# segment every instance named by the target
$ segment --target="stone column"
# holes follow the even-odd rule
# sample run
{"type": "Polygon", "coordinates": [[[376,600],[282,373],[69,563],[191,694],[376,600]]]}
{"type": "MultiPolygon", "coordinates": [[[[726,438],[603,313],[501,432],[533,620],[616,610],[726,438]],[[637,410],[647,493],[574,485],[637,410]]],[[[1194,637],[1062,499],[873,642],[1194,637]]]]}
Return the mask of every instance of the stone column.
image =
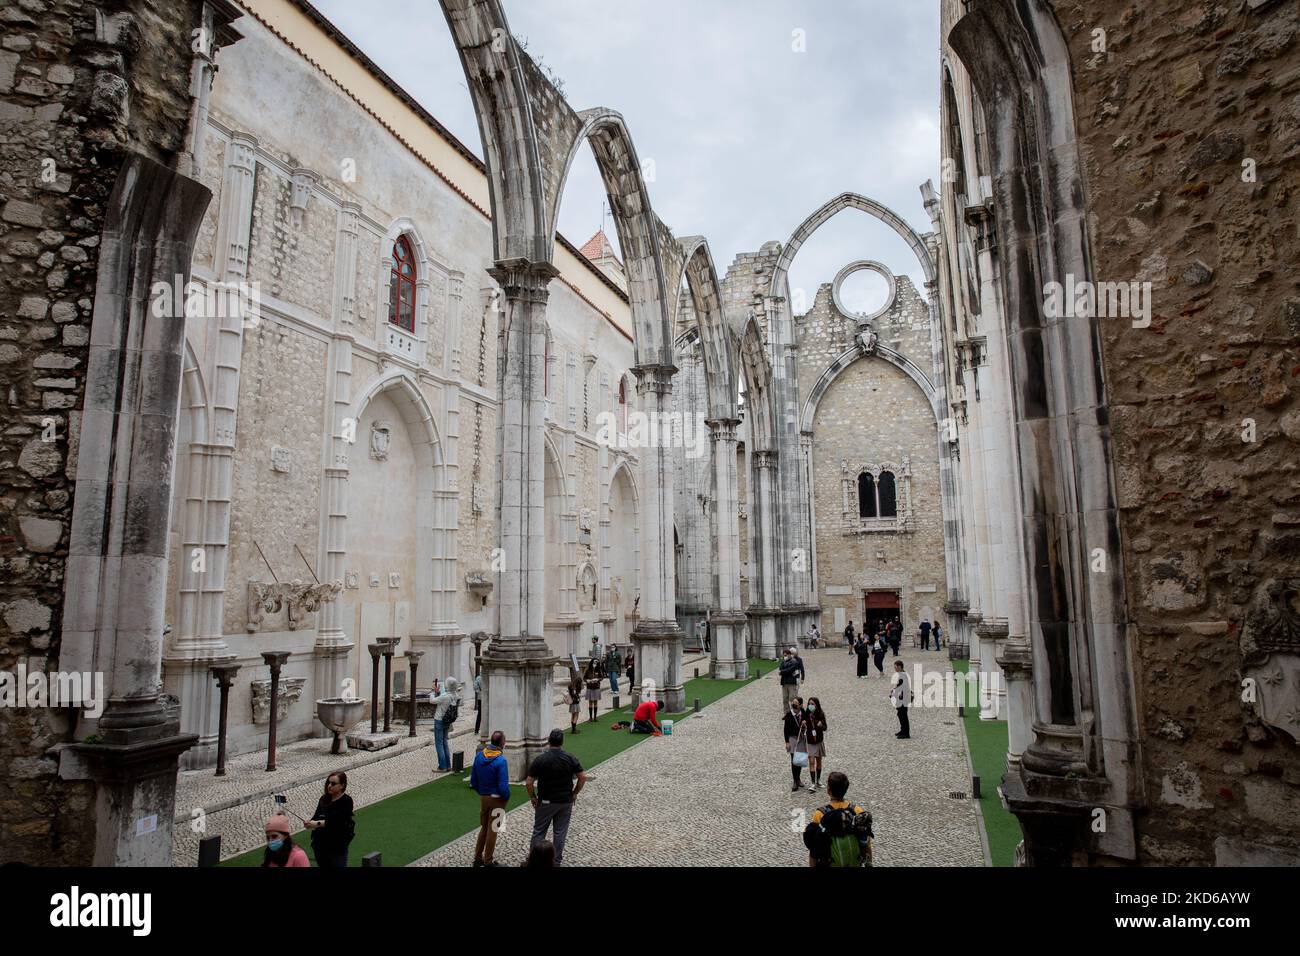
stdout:
{"type": "Polygon", "coordinates": [[[747,611],[751,625],[758,633],[750,633],[755,642],[758,656],[769,659],[778,658],[778,619],[781,610],[777,607],[777,565],[780,547],[780,536],[775,500],[777,452],[769,450],[756,450],[751,454],[752,476],[749,515],[756,529],[751,539],[751,564],[758,601],[752,601],[747,611]]]}
{"type": "MultiPolygon", "coordinates": [[[[640,521],[642,547],[640,558],[640,600],[637,623],[633,633],[637,681],[643,687],[648,679],[654,681],[656,698],[663,699],[669,713],[685,709],[685,696],[681,677],[682,655],[682,635],[675,616],[675,560],[673,526],[673,487],[675,474],[671,452],[666,441],[658,441],[641,450],[639,463],[641,480],[640,521]]],[[[673,366],[654,365],[634,367],[642,411],[648,415],[651,422],[662,423],[670,420],[673,366]]],[[[633,702],[640,702],[639,688],[633,688],[633,702]]]]}
{"type": "MultiPolygon", "coordinates": [[[[329,375],[327,379],[327,420],[330,430],[326,437],[323,490],[324,518],[321,536],[321,580],[343,581],[346,557],[350,451],[356,440],[357,422],[353,419],[351,391],[352,361],[357,317],[355,288],[360,207],[356,203],[344,202],[339,217],[338,257],[334,306],[335,328],[329,349],[329,375]]],[[[317,698],[331,697],[340,695],[344,679],[350,676],[349,657],[355,645],[349,638],[342,623],[343,605],[341,598],[323,604],[318,615],[317,635],[314,651],[314,684],[317,698]]],[[[328,736],[330,732],[318,724],[316,736],[328,736]]]]}
{"type": "Polygon", "coordinates": [[[1023,639],[1010,639],[1003,644],[998,661],[1006,682],[1008,737],[1007,768],[1009,772],[1018,773],[1024,750],[1033,742],[1034,694],[1032,683],[1032,650],[1028,641],[1023,639]]]}
{"type": "Polygon", "coordinates": [[[552,706],[551,671],[556,659],[550,654],[544,635],[545,589],[545,544],[544,479],[545,399],[543,392],[548,282],[559,273],[550,263],[503,259],[489,272],[504,290],[505,313],[500,324],[500,440],[499,471],[500,541],[505,563],[499,579],[500,634],[483,656],[483,736],[500,729],[507,735],[506,754],[513,777],[517,780],[533,757],[545,748],[552,706]]]}
{"type": "Polygon", "coordinates": [[[715,609],[710,611],[711,639],[711,676],[718,679],[744,679],[748,676],[745,642],[746,618],[740,605],[740,550],[736,461],[736,430],[738,419],[707,421],[712,448],[714,508],[714,581],[715,609]]]}
{"type": "MultiPolygon", "coordinates": [[[[178,707],[161,694],[169,518],[176,447],[178,387],[183,372],[184,302],[161,309],[151,295],[155,283],[188,282],[195,238],[212,193],[200,184],[143,156],[127,153],[107,206],[101,239],[79,443],[71,534],[68,549],[59,669],[104,673],[107,705],[97,724],[100,744],[71,744],[59,753],[62,778],[95,780],[95,866],[170,865],[177,757],[195,743],[198,735],[181,732],[178,707]],[[140,820],[153,821],[154,828],[139,833],[140,820]]],[[[77,736],[93,731],[83,722],[77,736]]]]}

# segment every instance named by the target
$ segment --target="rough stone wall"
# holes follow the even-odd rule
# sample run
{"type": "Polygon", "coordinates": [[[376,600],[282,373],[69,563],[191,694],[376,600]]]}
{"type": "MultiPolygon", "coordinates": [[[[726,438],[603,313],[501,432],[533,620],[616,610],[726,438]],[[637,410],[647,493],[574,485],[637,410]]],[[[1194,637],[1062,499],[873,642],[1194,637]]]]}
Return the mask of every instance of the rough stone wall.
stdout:
{"type": "Polygon", "coordinates": [[[1122,548],[1133,634],[1148,810],[1139,821],[1139,859],[1153,865],[1225,861],[1270,845],[1300,852],[1300,757],[1295,740],[1258,720],[1242,698],[1242,643],[1248,608],[1270,581],[1300,578],[1300,299],[1295,275],[1300,249],[1295,210],[1300,188],[1300,15],[1292,2],[1267,5],[1172,1],[1095,0],[1053,3],[1072,55],[1075,118],[1089,201],[1092,255],[1098,281],[1152,281],[1155,314],[1149,329],[1118,319],[1100,322],[1122,516],[1122,548]],[[1107,54],[1094,54],[1090,47],[1095,27],[1107,30],[1107,54]]]}
{"type": "MultiPolygon", "coordinates": [[[[237,439],[230,524],[231,551],[224,614],[225,633],[243,633],[247,616],[246,586],[249,580],[271,581],[271,574],[257,549],[258,544],[280,581],[311,578],[294,548],[295,543],[314,563],[317,554],[321,508],[321,436],[325,428],[326,344],[323,340],[264,319],[255,329],[245,329],[236,431],[237,439]],[[287,449],[288,472],[273,470],[272,448],[287,449]]],[[[367,454],[368,433],[359,430],[354,456],[367,454]]]]}
{"type": "Polygon", "coordinates": [[[248,278],[250,282],[261,282],[263,293],[313,311],[326,311],[326,316],[334,285],[334,243],[337,229],[335,207],[320,197],[309,203],[304,213],[302,227],[295,227],[291,221],[292,180],[269,165],[260,161],[256,168],[256,180],[249,247],[248,278]]]}
{"type": "MultiPolygon", "coordinates": [[[[62,0],[20,0],[0,8],[4,37],[0,44],[0,538],[0,668],[11,671],[23,657],[57,666],[68,533],[72,515],[75,449],[104,206],[127,149],[167,164],[182,146],[188,109],[190,34],[198,12],[189,2],[138,0],[110,3],[62,0]],[[106,30],[97,38],[96,13],[103,13],[106,30]]],[[[0,709],[0,777],[6,781],[6,796],[0,803],[0,861],[83,864],[91,860],[93,833],[92,786],[57,780],[55,762],[44,757],[47,748],[65,737],[64,723],[44,710],[0,709]]]]}
{"type": "MultiPolygon", "coordinates": [[[[913,632],[924,609],[933,614],[946,600],[942,508],[937,462],[935,424],[929,403],[916,383],[895,366],[878,358],[863,359],[848,367],[827,390],[814,417],[813,475],[822,629],[829,635],[837,634],[835,607],[841,607],[860,631],[863,614],[863,589],[899,589],[903,623],[908,635],[913,632]],[[901,465],[904,458],[910,460],[910,491],[914,530],[907,533],[845,533],[843,516],[842,463],[846,463],[855,488],[850,500],[850,519],[857,519],[856,464],[890,462],[901,465]]],[[[902,469],[896,469],[899,514],[903,512],[904,479],[902,469]]]]}

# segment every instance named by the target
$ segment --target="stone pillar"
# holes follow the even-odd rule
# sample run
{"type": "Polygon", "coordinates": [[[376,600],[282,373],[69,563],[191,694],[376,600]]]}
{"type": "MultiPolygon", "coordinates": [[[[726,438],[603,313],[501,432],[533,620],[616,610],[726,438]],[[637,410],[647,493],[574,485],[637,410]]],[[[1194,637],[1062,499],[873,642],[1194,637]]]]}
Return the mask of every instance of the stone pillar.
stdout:
{"type": "Polygon", "coordinates": [[[752,474],[749,520],[756,525],[756,532],[752,535],[751,564],[758,601],[752,601],[747,611],[751,624],[751,637],[755,643],[758,656],[775,660],[779,655],[778,651],[777,562],[779,558],[780,540],[775,503],[777,452],[769,450],[756,450],[751,454],[752,474]]]}
{"type": "MultiPolygon", "coordinates": [[[[668,442],[659,441],[642,450],[639,463],[641,480],[640,515],[641,541],[639,617],[633,634],[637,682],[643,686],[648,679],[654,681],[656,698],[663,699],[669,712],[679,712],[685,709],[685,695],[682,683],[682,635],[675,616],[675,562],[673,524],[673,488],[675,472],[668,442]]],[[[676,370],[671,366],[654,365],[634,367],[642,409],[652,422],[666,422],[671,411],[672,377],[676,370]]],[[[633,701],[640,702],[639,688],[633,688],[633,701]]]]}
{"type": "Polygon", "coordinates": [[[514,780],[519,778],[532,758],[544,749],[550,728],[552,703],[551,670],[556,660],[550,653],[544,635],[545,591],[545,543],[544,478],[545,400],[543,393],[548,283],[558,272],[550,263],[503,259],[489,272],[504,290],[505,313],[500,324],[500,541],[505,560],[499,583],[500,634],[483,656],[483,737],[498,729],[507,735],[506,754],[514,780]]]}
{"type": "MultiPolygon", "coordinates": [[[[352,362],[357,317],[355,284],[360,207],[352,202],[343,202],[339,218],[338,256],[334,309],[335,329],[329,348],[330,369],[327,384],[327,420],[331,431],[324,437],[327,444],[323,486],[324,518],[321,536],[321,579],[327,581],[342,581],[345,575],[350,459],[350,450],[356,439],[357,422],[353,418],[351,392],[352,362]]],[[[314,682],[317,698],[337,697],[342,691],[344,680],[350,676],[349,658],[355,644],[349,639],[342,622],[343,602],[339,599],[322,604],[318,617],[317,637],[314,649],[314,682]]],[[[331,733],[319,724],[314,732],[320,737],[331,733]]]]}
{"type": "Polygon", "coordinates": [[[998,661],[1006,682],[1008,734],[1007,771],[1014,773],[1019,771],[1022,753],[1033,742],[1034,693],[1032,683],[1032,648],[1026,639],[1010,639],[1003,644],[998,661]]]}
{"type": "Polygon", "coordinates": [[[711,676],[718,679],[744,679],[748,676],[745,642],[746,618],[740,605],[740,550],[736,463],[736,430],[739,420],[708,420],[709,433],[712,446],[714,509],[714,582],[715,608],[710,611],[711,641],[711,676]]]}
{"type": "Polygon", "coordinates": [[[170,865],[177,757],[195,743],[198,735],[181,732],[178,707],[162,696],[161,670],[168,571],[167,540],[176,445],[178,385],[184,369],[184,296],[167,310],[151,298],[154,283],[188,282],[195,237],[212,194],[202,185],[141,155],[127,154],[107,206],[101,240],[78,452],[72,526],[66,566],[64,612],[58,669],[104,673],[107,705],[97,724],[100,744],[72,744],[59,753],[62,778],[96,780],[94,866],[170,865]]]}

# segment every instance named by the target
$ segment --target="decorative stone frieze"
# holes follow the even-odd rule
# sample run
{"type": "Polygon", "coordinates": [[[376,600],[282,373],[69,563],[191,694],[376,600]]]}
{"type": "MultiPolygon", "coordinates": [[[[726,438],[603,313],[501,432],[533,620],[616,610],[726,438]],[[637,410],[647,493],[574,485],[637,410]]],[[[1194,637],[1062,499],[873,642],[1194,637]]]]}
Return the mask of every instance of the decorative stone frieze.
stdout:
{"type": "Polygon", "coordinates": [[[285,629],[296,630],[303,623],[306,615],[320,610],[322,605],[336,600],[344,586],[343,580],[311,585],[297,580],[285,583],[250,581],[248,587],[247,631],[254,634],[263,628],[264,615],[285,613],[285,629]]]}

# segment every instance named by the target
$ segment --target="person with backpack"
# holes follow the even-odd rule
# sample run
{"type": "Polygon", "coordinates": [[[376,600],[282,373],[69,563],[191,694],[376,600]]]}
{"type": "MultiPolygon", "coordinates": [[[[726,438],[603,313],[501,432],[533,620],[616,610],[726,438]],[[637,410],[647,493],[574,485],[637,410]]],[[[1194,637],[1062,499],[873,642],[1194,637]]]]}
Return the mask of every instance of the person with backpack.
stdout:
{"type": "Polygon", "coordinates": [[[448,741],[450,729],[458,717],[458,706],[460,682],[454,677],[447,677],[445,686],[441,686],[435,677],[430,703],[435,706],[434,721],[434,730],[437,765],[435,772],[449,772],[451,768],[448,741]]]}
{"type": "Polygon", "coordinates": [[[852,656],[855,654],[855,647],[856,643],[853,622],[850,620],[844,629],[843,634],[846,644],[849,649],[849,655],[852,656]]]}
{"type": "Polygon", "coordinates": [[[803,840],[809,851],[809,867],[868,867],[873,865],[873,834],[871,814],[859,805],[849,802],[846,798],[849,782],[844,772],[836,771],[829,775],[826,788],[832,801],[814,812],[803,833],[803,840]]]}
{"type": "Polygon", "coordinates": [[[910,739],[910,723],[908,715],[908,706],[912,700],[912,693],[910,685],[910,680],[904,669],[904,663],[900,660],[894,660],[895,673],[893,678],[890,699],[897,712],[900,729],[895,736],[901,739],[910,739]]]}
{"type": "Polygon", "coordinates": [[[311,819],[304,823],[311,832],[311,846],[318,868],[348,868],[348,848],[355,835],[354,803],[351,797],[346,794],[347,776],[345,772],[340,771],[329,774],[325,784],[324,792],[311,819]]]}
{"type": "Polygon", "coordinates": [[[791,702],[798,694],[800,680],[806,678],[802,660],[795,652],[793,648],[787,647],[783,654],[783,658],[779,666],[780,682],[783,698],[783,714],[789,707],[791,702]]]}
{"type": "Polygon", "coordinates": [[[475,847],[473,867],[491,867],[500,865],[493,862],[494,851],[502,817],[510,797],[508,762],[504,755],[505,733],[498,730],[491,733],[490,742],[475,756],[469,783],[480,796],[480,828],[475,847]]]}
{"type": "Polygon", "coordinates": [[[790,756],[790,761],[793,783],[791,793],[796,792],[802,788],[802,767],[808,763],[806,736],[801,698],[795,697],[791,702],[787,711],[783,716],[783,735],[786,751],[790,756]]]}

